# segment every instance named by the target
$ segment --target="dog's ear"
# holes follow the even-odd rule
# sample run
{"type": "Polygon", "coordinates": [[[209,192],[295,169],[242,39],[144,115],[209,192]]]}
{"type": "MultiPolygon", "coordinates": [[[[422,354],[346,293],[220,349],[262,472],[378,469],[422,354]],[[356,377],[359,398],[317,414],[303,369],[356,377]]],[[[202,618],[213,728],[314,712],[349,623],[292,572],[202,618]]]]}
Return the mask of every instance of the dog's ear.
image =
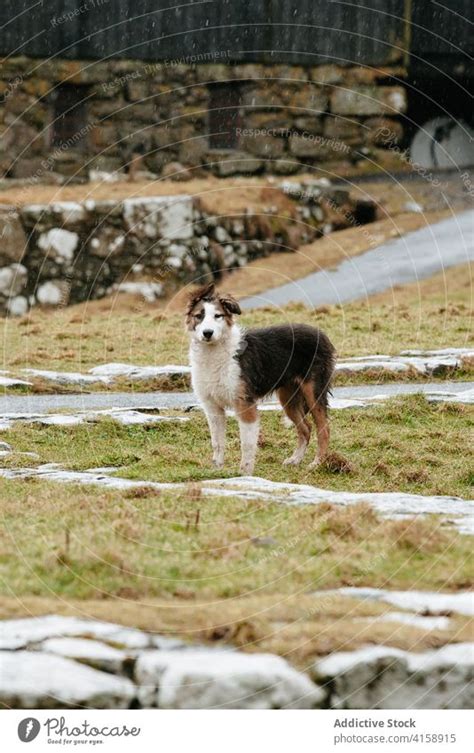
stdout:
{"type": "Polygon", "coordinates": [[[219,297],[219,301],[223,309],[226,313],[238,315],[242,314],[240,306],[236,299],[232,296],[228,294],[224,294],[219,297]]]}
{"type": "Polygon", "coordinates": [[[190,294],[188,298],[188,304],[187,311],[188,315],[190,314],[196,304],[202,300],[211,300],[215,295],[215,285],[213,281],[201,287],[195,291],[190,294]]]}

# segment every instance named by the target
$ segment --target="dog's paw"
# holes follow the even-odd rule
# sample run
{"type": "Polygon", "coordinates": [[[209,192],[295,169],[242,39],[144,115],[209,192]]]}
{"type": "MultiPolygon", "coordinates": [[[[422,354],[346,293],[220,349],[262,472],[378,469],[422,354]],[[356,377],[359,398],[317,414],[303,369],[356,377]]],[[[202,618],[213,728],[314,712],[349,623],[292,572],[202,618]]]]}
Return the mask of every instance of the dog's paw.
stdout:
{"type": "Polygon", "coordinates": [[[296,466],[300,464],[302,460],[300,457],[292,455],[284,460],[283,463],[284,466],[296,466]]]}
{"type": "Polygon", "coordinates": [[[214,467],[218,469],[222,469],[224,466],[224,459],[222,458],[213,458],[213,463],[214,467]]]}
{"type": "Polygon", "coordinates": [[[240,474],[244,476],[252,476],[253,474],[254,467],[253,465],[245,464],[241,464],[240,469],[240,474]]]}
{"type": "Polygon", "coordinates": [[[320,467],[321,466],[323,461],[322,462],[319,458],[314,460],[309,464],[308,469],[309,470],[313,470],[320,467]]]}

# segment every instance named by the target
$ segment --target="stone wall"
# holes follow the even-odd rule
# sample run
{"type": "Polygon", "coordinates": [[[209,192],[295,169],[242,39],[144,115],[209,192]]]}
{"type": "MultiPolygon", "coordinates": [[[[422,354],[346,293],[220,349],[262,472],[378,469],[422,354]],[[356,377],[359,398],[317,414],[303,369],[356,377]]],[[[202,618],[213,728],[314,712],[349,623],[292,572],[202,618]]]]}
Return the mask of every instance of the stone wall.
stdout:
{"type": "MultiPolygon", "coordinates": [[[[204,209],[199,200],[189,195],[143,197],[112,201],[63,202],[0,208],[0,312],[21,316],[33,305],[61,306],[100,297],[112,292],[120,282],[147,279],[155,284],[154,290],[219,277],[222,272],[243,266],[253,259],[281,250],[290,251],[335,228],[357,223],[359,213],[367,222],[369,208],[375,216],[375,207],[368,202],[353,201],[346,190],[332,187],[325,180],[302,183],[283,183],[280,190],[288,208],[282,213],[275,204],[233,215],[214,215],[204,209]]],[[[272,189],[271,197],[275,201],[280,191],[272,189]]]]}
{"type": "Polygon", "coordinates": [[[230,648],[187,644],[179,640],[111,623],[54,615],[0,622],[0,702],[3,707],[29,709],[75,708],[246,709],[312,709],[319,708],[352,709],[472,708],[472,644],[460,643],[417,654],[384,646],[372,646],[352,652],[335,653],[316,662],[308,674],[298,671],[280,656],[267,653],[246,653],[230,648]]]}
{"type": "Polygon", "coordinates": [[[227,64],[224,50],[221,56],[223,62],[193,65],[176,61],[149,63],[133,61],[69,61],[58,59],[33,61],[25,57],[2,60],[0,70],[0,175],[19,178],[33,176],[42,180],[50,172],[76,178],[87,174],[91,169],[112,170],[126,169],[135,148],[142,153],[145,167],[154,174],[161,174],[164,167],[177,161],[186,167],[210,171],[217,175],[269,173],[288,174],[317,167],[331,170],[368,159],[382,165],[390,163],[390,152],[384,148],[383,133],[391,132],[391,144],[403,138],[403,115],[407,106],[406,91],[402,83],[405,70],[394,65],[380,68],[328,65],[309,67],[283,65],[227,64]],[[228,84],[233,104],[235,142],[230,149],[213,149],[209,135],[212,86],[228,84]],[[64,85],[74,87],[83,104],[75,125],[62,144],[53,146],[55,101],[64,96],[64,85]]]}

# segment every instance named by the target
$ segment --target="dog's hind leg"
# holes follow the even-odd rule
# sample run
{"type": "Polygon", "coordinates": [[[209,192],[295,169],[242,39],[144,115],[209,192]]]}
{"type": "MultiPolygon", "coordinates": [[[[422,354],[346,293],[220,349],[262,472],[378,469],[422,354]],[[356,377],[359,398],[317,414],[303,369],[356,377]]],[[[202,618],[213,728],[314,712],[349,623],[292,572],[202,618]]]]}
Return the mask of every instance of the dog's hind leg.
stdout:
{"type": "Polygon", "coordinates": [[[305,404],[303,395],[297,386],[290,386],[278,389],[277,393],[281,404],[286,414],[296,427],[298,439],[298,444],[296,449],[293,454],[284,461],[284,465],[299,465],[303,459],[310,440],[311,432],[311,426],[305,416],[305,404]]]}
{"type": "Polygon", "coordinates": [[[301,389],[305,399],[308,408],[311,413],[316,425],[318,441],[318,451],[314,461],[310,464],[310,468],[313,468],[320,464],[327,457],[330,435],[329,424],[326,405],[319,402],[315,394],[315,387],[312,381],[301,383],[301,389]]]}
{"type": "Polygon", "coordinates": [[[259,438],[259,419],[257,407],[254,403],[250,403],[244,400],[238,400],[235,405],[235,409],[239,424],[241,447],[241,462],[240,469],[242,474],[248,475],[252,475],[254,468],[258,442],[259,438]]]}
{"type": "Polygon", "coordinates": [[[218,468],[222,468],[224,465],[225,445],[226,425],[226,419],[225,410],[216,404],[211,402],[205,402],[203,406],[210,430],[213,453],[213,463],[218,468]]]}

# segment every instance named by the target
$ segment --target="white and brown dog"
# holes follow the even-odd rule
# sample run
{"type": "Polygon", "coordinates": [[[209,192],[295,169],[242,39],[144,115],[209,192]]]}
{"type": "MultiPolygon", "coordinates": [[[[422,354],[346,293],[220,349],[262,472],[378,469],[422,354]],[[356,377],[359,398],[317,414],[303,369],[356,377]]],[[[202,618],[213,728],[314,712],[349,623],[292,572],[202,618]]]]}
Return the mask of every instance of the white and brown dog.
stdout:
{"type": "Polygon", "coordinates": [[[241,313],[238,302],[230,295],[216,293],[214,283],[200,289],[190,297],[185,323],[190,334],[190,358],[193,387],[204,409],[210,428],[214,464],[220,468],[224,465],[226,419],[225,408],[234,408],[239,422],[241,445],[241,473],[253,474],[259,434],[257,401],[275,391],[287,415],[295,425],[298,436],[297,449],[284,463],[297,465],[302,461],[310,439],[311,425],[306,417],[310,412],[316,424],[318,440],[318,453],[311,466],[319,464],[328,455],[329,429],[327,416],[328,398],[334,368],[335,350],[327,336],[318,329],[302,324],[289,324],[246,330],[242,330],[234,321],[234,316],[241,313]]]}

